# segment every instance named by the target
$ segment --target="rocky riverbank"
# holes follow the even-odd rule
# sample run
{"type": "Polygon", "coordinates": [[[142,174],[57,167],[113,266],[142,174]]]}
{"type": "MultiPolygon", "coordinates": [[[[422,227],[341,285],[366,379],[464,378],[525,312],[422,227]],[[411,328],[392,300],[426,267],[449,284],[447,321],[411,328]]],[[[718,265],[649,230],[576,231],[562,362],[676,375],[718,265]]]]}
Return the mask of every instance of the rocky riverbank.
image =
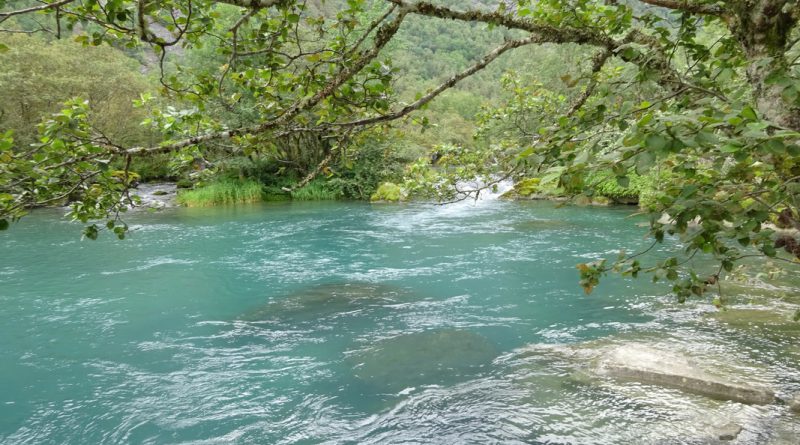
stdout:
{"type": "Polygon", "coordinates": [[[177,206],[177,187],[176,183],[164,182],[158,183],[147,183],[139,184],[130,194],[140,196],[141,204],[137,207],[145,209],[163,209],[177,206]]]}
{"type": "MultiPolygon", "coordinates": [[[[584,388],[583,392],[604,394],[610,398],[643,407],[642,415],[679,408],[685,417],[680,425],[662,424],[654,417],[651,432],[656,436],[662,436],[672,429],[672,441],[664,443],[718,443],[790,445],[796,443],[793,431],[797,424],[797,413],[800,409],[800,396],[781,386],[765,364],[710,348],[704,344],[680,344],[655,338],[629,338],[622,336],[571,344],[534,344],[521,349],[517,354],[535,366],[540,362],[554,363],[568,375],[569,383],[560,383],[557,388],[560,392],[564,386],[584,388]]],[[[642,443],[650,443],[642,436],[642,443]]]]}

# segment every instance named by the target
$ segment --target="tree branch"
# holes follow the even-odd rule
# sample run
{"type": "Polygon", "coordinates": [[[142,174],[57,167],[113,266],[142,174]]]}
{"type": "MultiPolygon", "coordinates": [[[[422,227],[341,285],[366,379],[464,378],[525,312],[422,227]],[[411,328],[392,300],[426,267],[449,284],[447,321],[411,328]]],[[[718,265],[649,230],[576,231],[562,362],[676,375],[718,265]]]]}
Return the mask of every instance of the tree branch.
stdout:
{"type": "Polygon", "coordinates": [[[30,13],[58,7],[74,2],[76,0],[59,0],[52,3],[45,4],[40,6],[32,7],[13,11],[5,12],[0,12],[0,22],[12,16],[30,13]]]}
{"type": "Polygon", "coordinates": [[[557,27],[538,23],[499,12],[490,12],[477,10],[459,11],[424,1],[411,3],[405,0],[385,0],[401,7],[409,13],[427,16],[470,22],[479,22],[490,23],[512,29],[516,29],[539,34],[543,42],[558,43],[569,43],[590,44],[605,47],[613,47],[615,43],[613,39],[607,35],[588,28],[557,27]]]}
{"type": "Polygon", "coordinates": [[[584,91],[570,107],[566,115],[571,116],[581,109],[588,99],[593,93],[598,83],[596,75],[602,68],[611,55],[611,51],[604,50],[593,57],[589,83],[584,91]]]}
{"type": "Polygon", "coordinates": [[[226,139],[249,134],[256,134],[265,132],[286,124],[303,111],[310,109],[332,94],[347,81],[360,72],[370,61],[374,59],[398,31],[407,13],[403,10],[390,22],[378,29],[373,45],[370,49],[362,51],[358,58],[348,66],[344,68],[318,92],[312,96],[298,101],[288,108],[278,117],[262,123],[258,125],[205,134],[154,147],[136,147],[128,149],[125,153],[132,154],[167,152],[172,151],[206,142],[222,139],[226,139]]]}
{"type": "Polygon", "coordinates": [[[725,12],[724,8],[717,5],[705,4],[687,0],[639,0],[640,2],[655,6],[697,14],[710,15],[721,15],[725,12]]]}
{"type": "Polygon", "coordinates": [[[331,124],[340,127],[349,127],[364,126],[398,119],[420,108],[448,89],[453,87],[462,80],[482,70],[501,55],[509,50],[530,44],[541,43],[545,41],[541,35],[532,35],[527,38],[509,41],[485,55],[481,60],[467,69],[453,76],[443,83],[419,99],[396,112],[380,116],[348,122],[331,124]]]}
{"type": "Polygon", "coordinates": [[[287,0],[215,0],[216,3],[223,3],[241,7],[246,8],[257,8],[255,9],[267,8],[285,3],[287,3],[287,0]]]}

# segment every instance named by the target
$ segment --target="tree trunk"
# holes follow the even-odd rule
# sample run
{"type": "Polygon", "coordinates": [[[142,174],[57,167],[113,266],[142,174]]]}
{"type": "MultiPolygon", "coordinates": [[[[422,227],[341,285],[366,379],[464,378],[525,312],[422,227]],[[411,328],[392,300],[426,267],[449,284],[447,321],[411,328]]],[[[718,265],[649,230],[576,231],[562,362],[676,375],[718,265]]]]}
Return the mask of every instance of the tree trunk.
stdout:
{"type": "Polygon", "coordinates": [[[798,6],[783,0],[741,0],[732,5],[734,13],[729,22],[731,30],[738,40],[748,61],[747,76],[753,87],[755,104],[759,112],[763,117],[784,128],[800,131],[800,108],[795,104],[788,103],[782,96],[785,86],[774,80],[788,77],[789,73],[788,63],[785,57],[791,31],[797,20],[798,6]]]}

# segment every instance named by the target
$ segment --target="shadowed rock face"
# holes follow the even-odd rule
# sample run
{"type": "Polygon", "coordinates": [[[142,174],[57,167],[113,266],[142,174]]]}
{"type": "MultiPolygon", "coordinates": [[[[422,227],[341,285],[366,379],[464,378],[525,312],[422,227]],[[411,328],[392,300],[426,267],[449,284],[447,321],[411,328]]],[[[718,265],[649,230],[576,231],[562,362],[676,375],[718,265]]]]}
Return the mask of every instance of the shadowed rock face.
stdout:
{"type": "Polygon", "coordinates": [[[385,285],[366,283],[337,283],[326,284],[304,289],[284,297],[277,298],[273,301],[242,316],[244,321],[289,320],[304,321],[377,306],[383,306],[403,301],[407,294],[404,290],[385,285]]]}
{"type": "Polygon", "coordinates": [[[369,349],[354,355],[348,360],[353,364],[355,376],[368,385],[379,391],[395,393],[414,386],[433,384],[450,384],[467,380],[478,373],[498,355],[496,348],[484,337],[468,331],[447,329],[430,331],[400,336],[377,342],[369,349]]]}
{"type": "Polygon", "coordinates": [[[772,403],[775,399],[774,392],[766,388],[735,382],[710,373],[685,356],[652,348],[641,344],[628,344],[609,349],[600,359],[597,369],[599,374],[619,379],[631,380],[643,383],[670,387],[717,399],[737,401],[742,403],[762,405],[772,403]]]}

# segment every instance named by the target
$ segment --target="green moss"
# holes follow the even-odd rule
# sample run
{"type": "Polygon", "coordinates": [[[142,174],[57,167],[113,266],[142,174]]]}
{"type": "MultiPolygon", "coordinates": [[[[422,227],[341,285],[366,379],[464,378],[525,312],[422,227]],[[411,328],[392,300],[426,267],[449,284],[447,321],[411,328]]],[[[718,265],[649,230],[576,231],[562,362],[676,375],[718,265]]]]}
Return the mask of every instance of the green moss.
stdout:
{"type": "Polygon", "coordinates": [[[257,202],[261,201],[263,196],[263,192],[261,184],[255,181],[249,180],[242,181],[222,180],[223,181],[214,182],[192,190],[187,190],[183,191],[178,194],[178,202],[183,205],[190,207],[204,207],[218,205],[226,205],[257,202]]]}
{"type": "Polygon", "coordinates": [[[405,193],[402,187],[392,182],[383,182],[378,188],[375,193],[371,196],[370,200],[373,202],[380,201],[397,202],[405,199],[405,193]]]}

